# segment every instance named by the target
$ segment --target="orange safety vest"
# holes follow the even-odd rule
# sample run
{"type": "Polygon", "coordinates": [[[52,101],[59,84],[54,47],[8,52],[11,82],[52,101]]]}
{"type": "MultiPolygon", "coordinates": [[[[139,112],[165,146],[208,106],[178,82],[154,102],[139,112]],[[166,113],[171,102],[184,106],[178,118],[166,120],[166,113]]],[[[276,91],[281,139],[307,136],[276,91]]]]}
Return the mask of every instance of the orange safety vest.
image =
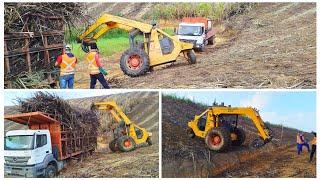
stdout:
{"type": "Polygon", "coordinates": [[[311,145],[316,145],[316,137],[312,137],[314,138],[311,140],[311,145]]]}
{"type": "Polygon", "coordinates": [[[100,73],[99,68],[96,63],[95,58],[95,54],[96,56],[97,52],[89,52],[86,57],[86,58],[88,62],[88,67],[90,74],[98,74],[100,73]]]}
{"type": "Polygon", "coordinates": [[[62,57],[62,61],[60,65],[60,74],[61,76],[65,75],[74,74],[75,72],[76,61],[77,61],[76,57],[70,57],[66,54],[63,54],[62,57]]]}

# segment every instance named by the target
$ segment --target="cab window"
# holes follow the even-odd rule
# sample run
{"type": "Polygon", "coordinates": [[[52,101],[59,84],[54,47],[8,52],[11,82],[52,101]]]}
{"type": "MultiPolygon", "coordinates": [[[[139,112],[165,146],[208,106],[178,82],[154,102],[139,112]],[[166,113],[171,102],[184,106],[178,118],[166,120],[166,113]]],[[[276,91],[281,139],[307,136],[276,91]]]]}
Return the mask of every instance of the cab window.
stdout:
{"type": "Polygon", "coordinates": [[[47,144],[47,135],[36,135],[36,148],[42,147],[43,146],[47,144]]]}

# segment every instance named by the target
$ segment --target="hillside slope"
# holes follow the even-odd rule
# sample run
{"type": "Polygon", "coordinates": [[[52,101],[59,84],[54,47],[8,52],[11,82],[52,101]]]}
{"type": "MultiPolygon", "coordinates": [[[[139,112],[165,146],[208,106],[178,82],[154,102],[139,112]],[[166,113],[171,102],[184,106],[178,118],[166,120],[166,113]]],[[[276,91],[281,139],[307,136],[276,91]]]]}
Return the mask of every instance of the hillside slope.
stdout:
{"type": "MultiPolygon", "coordinates": [[[[229,171],[236,168],[246,168],[250,162],[254,162],[256,165],[265,163],[264,157],[270,157],[270,154],[274,154],[273,158],[281,158],[277,154],[281,149],[283,153],[290,149],[290,153],[295,144],[295,138],[298,130],[284,128],[282,140],[280,142],[281,127],[270,125],[270,128],[274,131],[277,142],[270,143],[259,149],[250,149],[248,144],[258,137],[256,129],[251,121],[239,120],[239,126],[245,130],[247,138],[243,145],[239,147],[233,147],[229,151],[220,153],[215,153],[209,150],[205,146],[204,140],[199,138],[192,139],[187,136],[187,122],[194,118],[194,114],[199,114],[205,110],[205,107],[164,96],[163,95],[162,102],[162,177],[228,177],[226,176],[240,177],[236,170],[232,171],[228,174],[229,171]],[[178,171],[173,167],[179,167],[178,171]]],[[[249,175],[256,177],[268,177],[268,173],[263,171],[255,174],[253,172],[249,175]]],[[[307,157],[304,157],[305,159],[304,163],[314,172],[309,176],[315,176],[315,171],[316,167],[314,165],[310,166],[307,162],[307,157]]],[[[287,165],[285,164],[293,161],[276,161],[284,167],[287,165]]],[[[291,153],[291,159],[295,160],[297,157],[293,156],[295,153],[291,153]]],[[[298,174],[297,177],[304,177],[306,174],[298,174]]],[[[288,175],[278,175],[281,177],[288,177],[291,175],[287,174],[288,175]]],[[[246,177],[246,175],[242,175],[241,177],[246,177]]],[[[307,138],[311,138],[309,134],[307,138]]],[[[251,168],[247,168],[249,172],[251,168]]]]}
{"type": "MultiPolygon", "coordinates": [[[[141,177],[158,177],[159,173],[159,100],[157,92],[133,92],[104,96],[99,96],[87,98],[73,99],[69,100],[70,104],[75,107],[90,108],[92,102],[112,100],[116,102],[133,122],[146,129],[152,133],[153,146],[144,146],[132,152],[124,153],[111,153],[108,147],[108,142],[112,139],[112,135],[107,128],[112,119],[108,114],[104,113],[100,114],[101,125],[98,138],[98,146],[96,152],[91,156],[79,162],[75,161],[69,163],[67,167],[60,172],[59,177],[141,177]]],[[[27,129],[24,126],[5,120],[4,125],[5,131],[16,129],[27,129]]],[[[17,112],[17,107],[5,107],[5,114],[12,114],[17,112]]]]}

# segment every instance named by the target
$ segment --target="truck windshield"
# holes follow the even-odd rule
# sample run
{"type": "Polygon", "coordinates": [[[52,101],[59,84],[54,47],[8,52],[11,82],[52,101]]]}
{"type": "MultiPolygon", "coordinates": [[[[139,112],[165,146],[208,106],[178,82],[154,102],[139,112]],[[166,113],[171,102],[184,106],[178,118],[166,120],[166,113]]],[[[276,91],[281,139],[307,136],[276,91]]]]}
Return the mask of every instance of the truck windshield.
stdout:
{"type": "Polygon", "coordinates": [[[192,26],[180,25],[178,31],[178,35],[184,35],[193,36],[197,36],[202,35],[203,31],[202,33],[202,27],[198,26],[192,26]]]}
{"type": "Polygon", "coordinates": [[[30,150],[34,148],[34,136],[32,135],[19,135],[15,136],[9,136],[5,137],[5,150],[30,150]]]}

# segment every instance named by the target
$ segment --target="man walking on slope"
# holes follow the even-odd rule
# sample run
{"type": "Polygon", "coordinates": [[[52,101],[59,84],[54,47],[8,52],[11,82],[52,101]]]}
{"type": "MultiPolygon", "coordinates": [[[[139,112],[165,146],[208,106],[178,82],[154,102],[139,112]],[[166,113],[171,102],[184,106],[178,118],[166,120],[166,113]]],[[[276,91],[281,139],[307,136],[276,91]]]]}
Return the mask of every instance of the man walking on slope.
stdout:
{"type": "Polygon", "coordinates": [[[90,46],[90,50],[87,55],[86,58],[86,59],[88,63],[88,67],[90,74],[90,89],[94,89],[96,84],[97,80],[100,82],[104,89],[108,89],[110,88],[104,76],[105,75],[107,75],[107,72],[103,67],[100,56],[98,50],[97,45],[95,44],[91,44],[90,46]]]}
{"type": "Polygon", "coordinates": [[[300,132],[298,132],[297,137],[297,148],[298,154],[299,156],[302,151],[303,146],[306,146],[308,150],[309,153],[310,151],[309,144],[305,142],[305,140],[304,135],[300,132]]]}
{"type": "Polygon", "coordinates": [[[73,89],[74,81],[75,67],[77,62],[77,58],[75,57],[71,51],[71,47],[68,45],[67,44],[64,48],[64,51],[62,55],[58,56],[56,63],[55,61],[55,66],[59,66],[60,68],[60,74],[59,81],[60,87],[61,89],[65,89],[68,87],[69,89],[73,89]]]}
{"type": "Polygon", "coordinates": [[[316,152],[316,134],[314,131],[313,134],[314,136],[310,143],[311,145],[311,150],[309,162],[311,163],[313,159],[313,157],[316,152]]]}

